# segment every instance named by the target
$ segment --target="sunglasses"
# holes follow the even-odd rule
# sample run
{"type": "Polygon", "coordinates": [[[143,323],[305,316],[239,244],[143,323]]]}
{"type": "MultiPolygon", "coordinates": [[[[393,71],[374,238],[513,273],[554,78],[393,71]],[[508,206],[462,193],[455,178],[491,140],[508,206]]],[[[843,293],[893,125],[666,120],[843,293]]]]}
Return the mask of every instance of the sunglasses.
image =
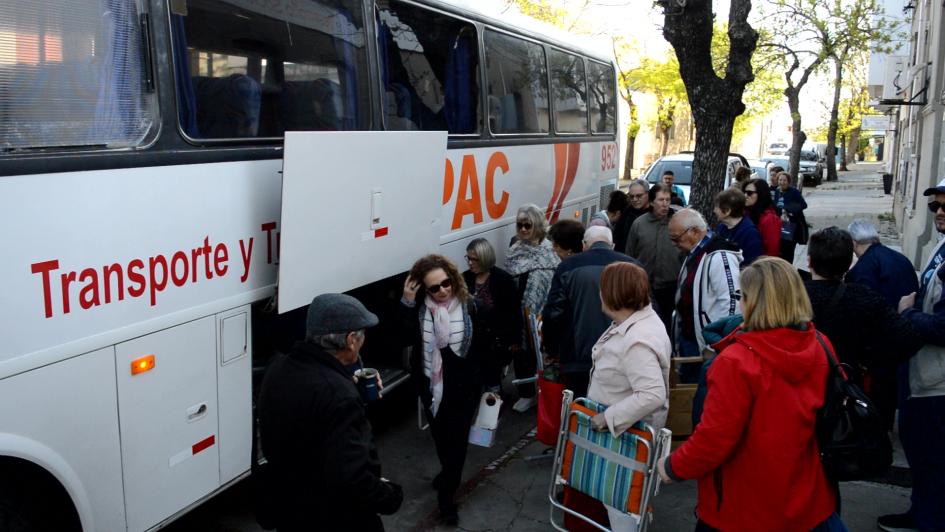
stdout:
{"type": "Polygon", "coordinates": [[[940,202],[936,201],[933,201],[928,203],[928,207],[931,212],[933,213],[937,213],[940,208],[941,210],[944,206],[945,208],[945,203],[940,202]]]}
{"type": "Polygon", "coordinates": [[[740,289],[736,289],[733,295],[733,296],[736,301],[740,301],[742,298],[742,294],[740,289]]]}
{"type": "Polygon", "coordinates": [[[757,194],[757,192],[753,190],[747,190],[743,193],[747,196],[752,196],[757,194]]]}
{"type": "Polygon", "coordinates": [[[431,294],[435,294],[439,292],[441,288],[445,289],[449,289],[452,285],[452,281],[448,278],[446,278],[438,284],[431,285],[426,287],[426,291],[431,294]]]}
{"type": "Polygon", "coordinates": [[[528,230],[532,229],[533,225],[531,222],[516,222],[516,225],[517,229],[523,229],[528,230]]]}
{"type": "Polygon", "coordinates": [[[479,260],[477,257],[468,255],[465,255],[465,259],[466,261],[471,263],[475,262],[479,262],[479,260]]]}

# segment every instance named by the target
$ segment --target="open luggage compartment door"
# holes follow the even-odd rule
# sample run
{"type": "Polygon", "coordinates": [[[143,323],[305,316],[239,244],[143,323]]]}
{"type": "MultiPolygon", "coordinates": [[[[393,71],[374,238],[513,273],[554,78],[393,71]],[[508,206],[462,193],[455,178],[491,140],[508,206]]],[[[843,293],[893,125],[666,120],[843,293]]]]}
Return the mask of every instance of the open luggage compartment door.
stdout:
{"type": "Polygon", "coordinates": [[[284,313],[308,304],[319,293],[344,292],[408,270],[417,257],[437,251],[439,244],[443,174],[446,155],[447,132],[287,132],[285,136],[279,264],[279,312],[284,313]]]}

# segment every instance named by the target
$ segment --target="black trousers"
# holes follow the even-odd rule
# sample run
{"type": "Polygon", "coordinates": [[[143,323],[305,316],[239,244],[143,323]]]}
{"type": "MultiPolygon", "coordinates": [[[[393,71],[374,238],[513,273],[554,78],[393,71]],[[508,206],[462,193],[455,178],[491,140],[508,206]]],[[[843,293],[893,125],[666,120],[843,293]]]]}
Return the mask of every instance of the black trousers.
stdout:
{"type": "Polygon", "coordinates": [[[676,282],[671,285],[659,288],[655,288],[652,290],[657,309],[657,313],[666,328],[668,334],[671,332],[672,322],[672,315],[675,308],[675,296],[677,288],[676,282]]]}
{"type": "MultiPolygon", "coordinates": [[[[513,358],[514,371],[516,378],[522,379],[536,376],[537,368],[537,361],[535,353],[530,349],[524,347],[514,353],[513,358]]],[[[519,398],[533,398],[536,394],[536,387],[534,383],[520,384],[517,387],[519,398]]]]}
{"type": "Polygon", "coordinates": [[[461,398],[464,400],[450,401],[444,398],[435,417],[430,409],[426,411],[438,459],[442,470],[438,476],[437,485],[439,491],[451,497],[459,487],[462,477],[462,472],[467,454],[469,433],[478,401],[471,398],[461,398]]]}
{"type": "Polygon", "coordinates": [[[796,242],[782,239],[780,242],[780,257],[785,260],[791,264],[793,264],[795,255],[796,242]]]}
{"type": "Polygon", "coordinates": [[[574,394],[574,398],[586,397],[589,384],[589,370],[585,371],[577,372],[561,372],[560,377],[566,389],[571,390],[574,394]]]}

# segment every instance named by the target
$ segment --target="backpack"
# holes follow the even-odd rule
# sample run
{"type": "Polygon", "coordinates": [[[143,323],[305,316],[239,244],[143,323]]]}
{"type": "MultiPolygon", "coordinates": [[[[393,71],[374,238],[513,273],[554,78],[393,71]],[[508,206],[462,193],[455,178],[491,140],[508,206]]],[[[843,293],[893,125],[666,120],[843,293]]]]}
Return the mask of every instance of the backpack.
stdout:
{"type": "Polygon", "coordinates": [[[817,414],[816,433],[822,465],[828,478],[834,481],[862,480],[883,475],[892,463],[892,446],[879,412],[867,396],[848,376],[818,332],[816,336],[827,356],[829,367],[824,404],[817,414]]]}

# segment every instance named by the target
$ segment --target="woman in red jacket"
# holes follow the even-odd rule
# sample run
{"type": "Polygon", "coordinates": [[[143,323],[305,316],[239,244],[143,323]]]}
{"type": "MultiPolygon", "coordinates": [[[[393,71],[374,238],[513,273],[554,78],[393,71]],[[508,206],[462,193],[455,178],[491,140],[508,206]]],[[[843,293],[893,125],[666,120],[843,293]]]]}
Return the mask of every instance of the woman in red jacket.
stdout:
{"type": "Polygon", "coordinates": [[[776,257],[780,255],[781,220],[774,207],[771,197],[770,188],[766,180],[762,179],[754,179],[745,183],[743,192],[746,196],[746,207],[749,217],[761,234],[762,244],[764,255],[776,257]]]}
{"type": "Polygon", "coordinates": [[[811,321],[811,305],[797,270],[780,258],[762,257],[741,272],[741,306],[745,323],[714,347],[721,348],[708,373],[708,392],[701,421],[689,439],[658,466],[661,475],[666,482],[698,478],[697,531],[774,531],[795,532],[811,530],[846,530],[834,512],[837,506],[836,492],[827,480],[819,456],[815,433],[816,415],[824,400],[828,366],[825,352],[818,341],[811,321]]]}

